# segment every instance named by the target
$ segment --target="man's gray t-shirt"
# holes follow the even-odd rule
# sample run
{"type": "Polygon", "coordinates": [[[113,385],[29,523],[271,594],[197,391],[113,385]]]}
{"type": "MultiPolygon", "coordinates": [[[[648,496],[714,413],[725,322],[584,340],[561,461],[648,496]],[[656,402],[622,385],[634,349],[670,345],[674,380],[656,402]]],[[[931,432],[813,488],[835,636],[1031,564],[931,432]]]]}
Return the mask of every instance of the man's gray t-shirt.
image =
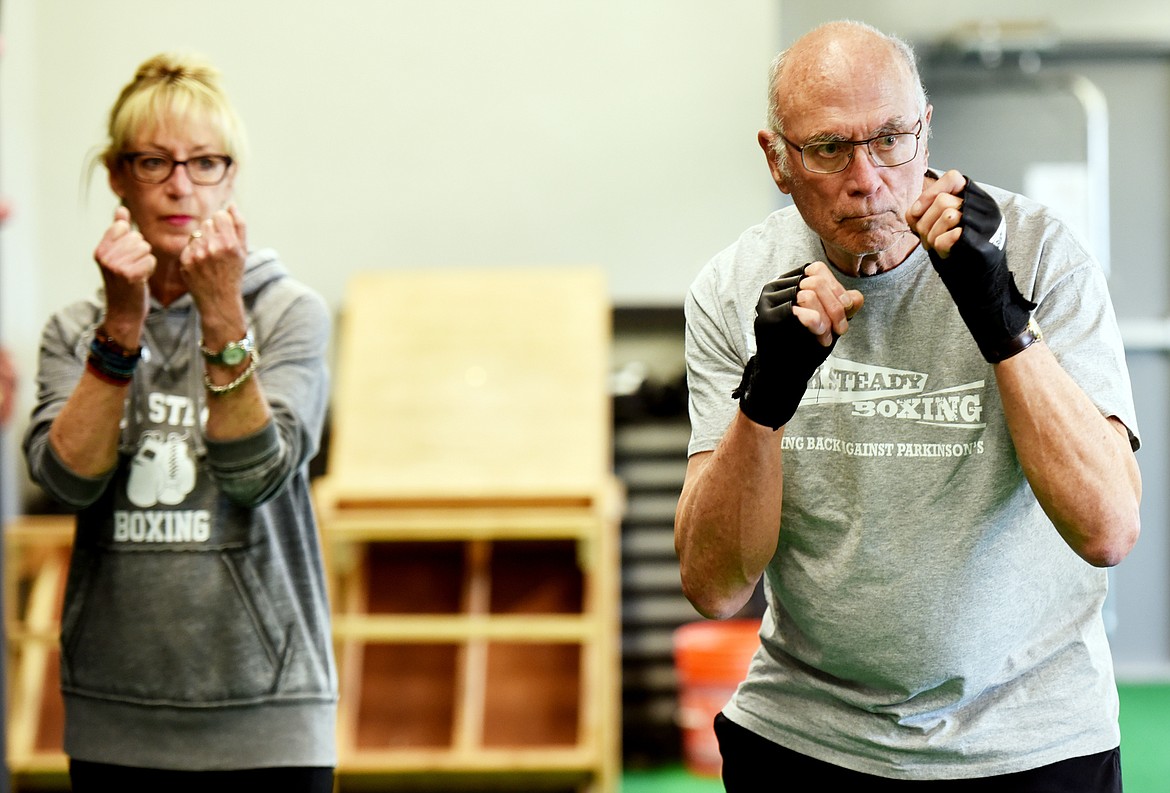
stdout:
{"type": "MultiPolygon", "coordinates": [[[[789,749],[868,774],[909,779],[981,777],[1018,771],[1118,746],[1117,695],[1101,613],[1107,574],[1076,557],[1044,514],[1026,481],[1006,426],[992,366],[985,362],[922,248],[892,270],[866,279],[837,275],[843,286],[864,293],[865,303],[814,378],[783,436],[784,494],[780,541],[765,574],[768,609],[761,628],[762,648],[724,713],[733,721],[789,749]]],[[[1120,418],[1138,444],[1131,391],[1119,333],[1102,271],[1073,234],[1039,204],[987,186],[1006,217],[1008,262],[1021,292],[1039,305],[1034,314],[1056,359],[1104,415],[1120,418]]],[[[762,285],[802,263],[826,259],[820,242],[793,207],[776,212],[714,258],[696,279],[687,302],[687,355],[692,427],[690,454],[715,449],[739,406],[730,396],[754,347],[754,310],[762,285]]]]}

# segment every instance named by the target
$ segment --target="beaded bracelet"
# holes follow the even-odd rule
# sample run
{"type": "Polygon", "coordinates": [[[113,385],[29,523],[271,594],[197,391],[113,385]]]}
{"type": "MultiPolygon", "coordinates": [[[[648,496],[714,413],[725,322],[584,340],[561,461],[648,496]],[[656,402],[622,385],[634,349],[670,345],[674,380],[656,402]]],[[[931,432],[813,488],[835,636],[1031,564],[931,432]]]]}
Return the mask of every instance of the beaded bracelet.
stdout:
{"type": "Polygon", "coordinates": [[[89,353],[86,364],[88,370],[102,381],[115,386],[124,386],[130,382],[136,367],[141,357],[141,347],[132,351],[123,347],[110,336],[102,325],[96,329],[89,346],[89,353]]]}
{"type": "Polygon", "coordinates": [[[124,347],[111,337],[103,324],[97,327],[94,332],[94,339],[114,354],[127,358],[133,358],[135,362],[141,357],[141,346],[134,350],[130,350],[124,347]]]}
{"type": "Polygon", "coordinates": [[[260,361],[260,357],[257,350],[252,350],[249,366],[237,377],[231,382],[224,385],[217,385],[212,382],[208,374],[204,372],[204,385],[207,391],[216,396],[220,396],[225,395],[237,389],[241,386],[253,375],[260,361]]]}

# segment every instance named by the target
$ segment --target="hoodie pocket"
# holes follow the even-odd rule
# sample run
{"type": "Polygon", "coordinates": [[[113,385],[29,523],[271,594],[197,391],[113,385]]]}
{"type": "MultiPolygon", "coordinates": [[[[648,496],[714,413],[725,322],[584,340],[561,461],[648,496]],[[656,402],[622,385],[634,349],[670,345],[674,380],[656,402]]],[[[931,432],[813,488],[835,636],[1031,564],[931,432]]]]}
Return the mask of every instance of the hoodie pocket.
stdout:
{"type": "Polygon", "coordinates": [[[184,705],[245,703],[271,697],[278,692],[295,644],[304,645],[300,637],[294,642],[288,627],[293,621],[280,619],[243,550],[215,552],[154,551],[101,553],[88,557],[85,572],[79,577],[73,605],[64,616],[62,628],[62,681],[65,691],[131,702],[184,705]]]}

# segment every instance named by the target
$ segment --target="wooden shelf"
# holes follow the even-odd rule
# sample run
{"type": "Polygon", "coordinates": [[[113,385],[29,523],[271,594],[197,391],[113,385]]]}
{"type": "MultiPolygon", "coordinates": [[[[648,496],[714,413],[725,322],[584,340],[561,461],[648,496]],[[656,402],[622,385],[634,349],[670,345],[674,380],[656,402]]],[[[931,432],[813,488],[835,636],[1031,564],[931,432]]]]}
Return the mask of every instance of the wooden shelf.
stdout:
{"type": "Polygon", "coordinates": [[[5,578],[4,607],[8,670],[7,759],[15,790],[66,785],[67,760],[63,752],[64,708],[59,689],[59,622],[75,522],[72,515],[19,516],[4,529],[5,578]]]}

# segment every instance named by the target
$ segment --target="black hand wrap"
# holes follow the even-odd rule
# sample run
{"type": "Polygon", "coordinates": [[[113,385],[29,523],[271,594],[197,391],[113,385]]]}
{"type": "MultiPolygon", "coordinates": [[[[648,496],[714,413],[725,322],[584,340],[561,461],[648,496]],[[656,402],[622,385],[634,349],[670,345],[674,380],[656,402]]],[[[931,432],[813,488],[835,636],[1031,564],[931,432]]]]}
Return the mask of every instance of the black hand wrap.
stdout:
{"type": "Polygon", "coordinates": [[[752,421],[776,430],[792,418],[806,389],[808,381],[828,356],[832,348],[821,345],[816,336],[798,320],[792,311],[806,264],[765,285],[757,305],[754,324],[757,352],[747,362],[740,385],[732,392],[732,397],[739,399],[741,411],[752,421]]]}
{"type": "Polygon", "coordinates": [[[944,260],[933,250],[929,251],[930,260],[944,283],[981,352],[988,362],[997,363],[1023,350],[1033,339],[1028,328],[1030,313],[1037,305],[1022,296],[1007,265],[1005,252],[1006,242],[1002,214],[992,198],[969,178],[962,193],[962,235],[944,260]]]}

